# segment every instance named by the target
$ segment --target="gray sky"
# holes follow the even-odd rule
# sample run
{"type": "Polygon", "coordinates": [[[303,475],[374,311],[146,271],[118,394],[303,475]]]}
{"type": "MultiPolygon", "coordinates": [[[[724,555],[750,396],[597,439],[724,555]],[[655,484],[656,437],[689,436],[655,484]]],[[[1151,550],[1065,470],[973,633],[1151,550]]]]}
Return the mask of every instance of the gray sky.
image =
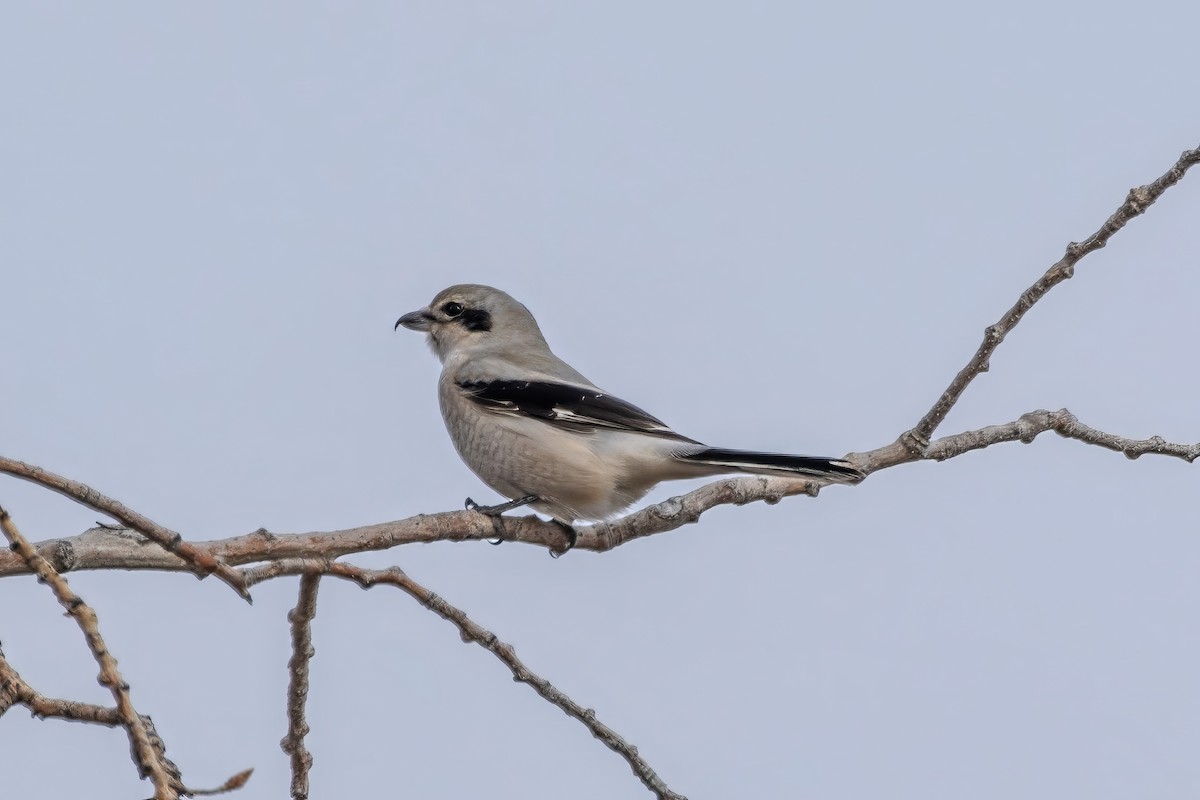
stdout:
{"type": "MultiPolygon", "coordinates": [[[[1092,233],[1132,187],[1156,177],[1200,137],[1194,3],[928,4],[355,4],[13,4],[0,13],[0,246],[4,304],[2,451],[87,482],[191,538],[333,529],[458,508],[465,496],[494,499],[452,452],[435,405],[436,362],[416,335],[392,332],[393,321],[453,282],[499,285],[530,306],[557,352],[599,384],[711,444],[831,455],[883,446],[924,414],[991,324],[1070,242],[1092,233]]],[[[353,558],[360,565],[399,565],[515,646],[522,659],[629,739],[675,790],[693,797],[912,798],[1194,797],[1200,789],[1195,468],[1176,460],[1125,457],[1050,436],[938,463],[901,467],[812,499],[712,511],[697,525],[598,556],[581,552],[555,561],[532,547],[442,543],[353,558]]],[[[321,588],[310,703],[313,797],[647,797],[623,761],[402,593],[327,582],[321,588]]],[[[1126,435],[1196,441],[1199,176],[1193,174],[1035,308],[946,422],[942,434],[1007,421],[1035,408],[1070,407],[1085,423],[1126,435]]],[[[214,785],[247,765],[258,771],[241,798],[285,796],[284,697],[293,580],[265,584],[248,608],[220,583],[178,575],[74,574],[70,583],[95,607],[140,711],[151,714],[191,785],[214,785]]],[[[0,720],[6,797],[143,797],[122,732],[30,719],[18,710],[0,720]]],[[[41,585],[0,580],[0,639],[12,664],[48,695],[107,702],[79,633],[41,585]]],[[[0,500],[32,539],[78,534],[98,516],[34,486],[2,479],[0,500]]]]}

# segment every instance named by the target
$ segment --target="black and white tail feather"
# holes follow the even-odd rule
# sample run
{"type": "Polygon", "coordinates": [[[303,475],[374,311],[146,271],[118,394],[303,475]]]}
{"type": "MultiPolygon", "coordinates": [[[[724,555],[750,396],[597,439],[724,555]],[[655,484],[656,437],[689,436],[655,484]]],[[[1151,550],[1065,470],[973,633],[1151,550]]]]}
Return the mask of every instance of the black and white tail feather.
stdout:
{"type": "Polygon", "coordinates": [[[864,474],[850,462],[833,458],[748,451],[719,448],[707,448],[697,452],[676,454],[681,460],[705,464],[730,470],[759,474],[811,477],[832,482],[854,484],[863,480],[864,474]]]}

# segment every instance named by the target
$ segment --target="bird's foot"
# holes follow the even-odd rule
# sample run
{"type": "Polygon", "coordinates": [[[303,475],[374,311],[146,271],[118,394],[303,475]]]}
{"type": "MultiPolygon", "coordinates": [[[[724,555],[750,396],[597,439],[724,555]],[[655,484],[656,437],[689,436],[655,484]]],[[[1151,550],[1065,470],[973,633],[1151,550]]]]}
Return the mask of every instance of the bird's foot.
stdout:
{"type": "Polygon", "coordinates": [[[577,533],[574,527],[557,519],[550,520],[565,533],[567,541],[566,547],[562,552],[550,551],[551,557],[557,558],[568,551],[574,548],[577,542],[577,533]]]}
{"type": "Polygon", "coordinates": [[[478,504],[470,497],[466,498],[464,505],[467,510],[475,511],[490,517],[492,522],[495,539],[487,540],[489,544],[498,545],[504,541],[505,535],[505,529],[502,516],[504,512],[521,507],[538,500],[536,495],[527,495],[504,503],[488,506],[478,504]]]}
{"type": "Polygon", "coordinates": [[[504,503],[488,506],[478,504],[470,497],[466,498],[464,506],[468,510],[473,510],[488,516],[497,517],[506,512],[529,504],[540,499],[534,495],[527,495],[504,503]]]}
{"type": "MultiPolygon", "coordinates": [[[[487,540],[490,544],[498,545],[505,539],[505,531],[502,514],[506,512],[539,501],[539,497],[535,495],[527,495],[504,503],[488,506],[480,505],[468,496],[465,501],[465,508],[491,517],[494,531],[497,537],[493,540],[487,540]]],[[[577,542],[577,533],[572,526],[557,519],[550,520],[563,531],[567,541],[566,547],[561,552],[551,551],[551,555],[556,558],[573,548],[577,542]]]]}

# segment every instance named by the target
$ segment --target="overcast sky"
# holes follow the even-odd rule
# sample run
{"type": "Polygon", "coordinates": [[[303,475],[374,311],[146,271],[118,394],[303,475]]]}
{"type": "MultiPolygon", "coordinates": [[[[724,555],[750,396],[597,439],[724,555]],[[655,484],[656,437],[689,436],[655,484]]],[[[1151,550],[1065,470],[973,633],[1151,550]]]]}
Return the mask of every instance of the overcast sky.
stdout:
{"type": "MultiPolygon", "coordinates": [[[[1200,138],[1196,3],[821,4],[569,3],[7,3],[0,15],[1,452],[84,481],[192,539],[336,529],[459,508],[465,496],[498,501],[459,461],[443,431],[434,390],[438,365],[418,336],[391,326],[449,284],[470,281],[503,287],[533,310],[555,350],[598,384],[712,445],[836,455],[885,445],[920,418],[977,346],[982,332],[1074,241],[1090,235],[1133,187],[1157,177],[1200,138]]],[[[579,551],[556,561],[532,546],[443,543],[351,558],[364,566],[398,565],[514,645],[520,658],[630,740],[675,791],[697,798],[1184,798],[1200,793],[1197,466],[1152,456],[1138,461],[1049,435],[937,463],[902,466],[809,499],[710,511],[699,524],[598,555],[579,551]]],[[[648,796],[622,760],[403,593],[326,581],[321,587],[310,700],[313,797],[638,798],[648,796]]],[[[1126,436],[1200,440],[1194,348],[1200,299],[1200,175],[1190,175],[1029,314],[939,431],[948,434],[1066,405],[1088,424],[1126,436]]],[[[248,765],[257,770],[242,799],[287,796],[284,700],[293,579],[262,584],[250,608],[214,579],[115,572],[71,574],[71,583],[95,608],[140,712],[151,714],[191,786],[214,785],[248,765]]],[[[121,731],[30,718],[21,708],[0,719],[2,794],[14,798],[145,798],[121,731]]],[[[10,663],[42,693],[110,704],[80,635],[45,587],[20,577],[0,581],[0,639],[10,663]]],[[[50,492],[4,477],[0,501],[33,540],[79,534],[98,516],[50,492]]],[[[650,496],[660,500],[699,484],[672,484],[650,496]]]]}

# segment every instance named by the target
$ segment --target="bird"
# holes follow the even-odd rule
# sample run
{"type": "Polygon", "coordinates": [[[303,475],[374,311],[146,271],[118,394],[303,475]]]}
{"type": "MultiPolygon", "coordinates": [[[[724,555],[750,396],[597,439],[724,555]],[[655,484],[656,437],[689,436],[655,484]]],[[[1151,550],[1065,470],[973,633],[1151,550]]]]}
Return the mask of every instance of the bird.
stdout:
{"type": "Polygon", "coordinates": [[[442,365],[437,395],[445,426],[461,459],[482,481],[509,501],[487,507],[467,498],[466,507],[496,518],[505,512],[525,505],[550,517],[566,533],[568,549],[576,543],[575,522],[609,520],[639,500],[662,481],[735,473],[813,478],[831,483],[856,484],[866,476],[856,465],[843,459],[711,447],[678,433],[648,412],[599,388],[552,352],[535,318],[525,306],[503,291],[480,284],[459,284],[440,291],[428,306],[401,316],[393,326],[424,333],[442,365]]]}

